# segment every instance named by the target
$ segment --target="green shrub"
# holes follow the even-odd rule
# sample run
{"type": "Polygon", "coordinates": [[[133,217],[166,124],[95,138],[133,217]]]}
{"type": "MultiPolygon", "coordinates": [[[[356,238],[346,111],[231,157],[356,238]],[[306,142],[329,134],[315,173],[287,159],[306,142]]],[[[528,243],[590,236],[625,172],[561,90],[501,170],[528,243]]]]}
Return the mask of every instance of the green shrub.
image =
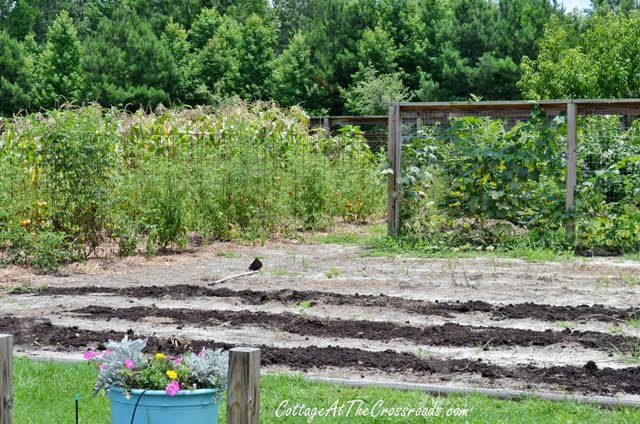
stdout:
{"type": "Polygon", "coordinates": [[[401,216],[404,236],[421,238],[432,248],[459,246],[499,246],[507,248],[526,246],[564,250],[570,247],[587,248],[604,248],[608,251],[634,252],[640,248],[640,120],[631,122],[619,116],[609,116],[581,118],[578,147],[578,183],[575,206],[568,214],[565,210],[565,173],[566,125],[562,115],[550,122],[541,111],[534,110],[529,121],[512,125],[504,120],[472,117],[452,118],[447,129],[437,126],[427,127],[403,147],[403,198],[401,216]],[[577,224],[575,246],[565,239],[564,224],[569,218],[577,224]]]}

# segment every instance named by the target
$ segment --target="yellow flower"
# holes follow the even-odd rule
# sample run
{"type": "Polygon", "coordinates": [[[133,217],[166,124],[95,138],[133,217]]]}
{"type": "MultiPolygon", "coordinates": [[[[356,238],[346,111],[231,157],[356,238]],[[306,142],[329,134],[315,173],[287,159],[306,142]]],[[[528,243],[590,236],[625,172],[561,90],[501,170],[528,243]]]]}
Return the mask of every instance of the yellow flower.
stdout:
{"type": "Polygon", "coordinates": [[[161,353],[156,353],[155,356],[156,359],[161,359],[165,358],[165,355],[161,353]]]}
{"type": "Polygon", "coordinates": [[[166,374],[169,378],[174,380],[178,378],[178,376],[176,372],[172,370],[168,370],[167,372],[166,370],[166,374]]]}

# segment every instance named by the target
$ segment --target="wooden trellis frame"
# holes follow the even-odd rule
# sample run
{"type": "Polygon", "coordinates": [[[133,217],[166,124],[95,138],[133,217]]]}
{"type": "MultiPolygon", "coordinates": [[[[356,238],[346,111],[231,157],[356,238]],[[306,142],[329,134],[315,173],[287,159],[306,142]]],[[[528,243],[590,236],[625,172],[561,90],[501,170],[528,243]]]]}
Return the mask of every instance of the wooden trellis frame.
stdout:
{"type": "MultiPolygon", "coordinates": [[[[413,103],[396,103],[389,106],[388,123],[388,157],[392,171],[388,177],[388,192],[387,213],[388,235],[397,236],[401,227],[400,216],[402,197],[402,187],[400,182],[402,177],[402,120],[405,114],[424,112],[438,112],[452,116],[461,116],[472,113],[520,114],[531,111],[535,107],[541,107],[548,116],[556,116],[562,112],[566,112],[567,125],[566,168],[566,198],[565,207],[567,212],[571,210],[575,203],[575,192],[577,180],[577,153],[578,133],[577,118],[583,110],[588,115],[601,115],[614,114],[621,109],[637,111],[640,116],[640,99],[614,99],[598,100],[569,99],[565,100],[519,101],[457,102],[413,103]]],[[[567,233],[571,238],[575,227],[572,222],[565,222],[567,233]]]]}

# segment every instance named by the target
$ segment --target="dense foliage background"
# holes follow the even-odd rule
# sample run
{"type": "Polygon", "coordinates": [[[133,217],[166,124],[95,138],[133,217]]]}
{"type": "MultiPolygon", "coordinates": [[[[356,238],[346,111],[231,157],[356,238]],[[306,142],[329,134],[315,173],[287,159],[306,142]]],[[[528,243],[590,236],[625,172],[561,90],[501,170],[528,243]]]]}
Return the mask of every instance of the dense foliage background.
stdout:
{"type": "Polygon", "coordinates": [[[472,95],[489,100],[546,97],[616,97],[637,95],[640,82],[637,72],[640,48],[636,0],[595,0],[590,10],[568,14],[556,0],[160,0],[0,0],[0,115],[8,116],[21,110],[37,111],[69,101],[78,104],[96,101],[105,106],[134,109],[162,105],[216,105],[234,95],[246,100],[273,99],[285,107],[299,104],[310,113],[381,113],[390,100],[466,100],[472,95]]]}
{"type": "Polygon", "coordinates": [[[359,223],[383,215],[385,203],[385,188],[379,177],[381,158],[372,153],[358,129],[347,127],[334,138],[322,130],[309,131],[307,115],[298,108],[283,110],[268,104],[254,103],[250,106],[239,103],[215,110],[187,109],[129,113],[97,106],[53,111],[4,120],[5,127],[0,139],[0,263],[19,263],[54,269],[61,262],[84,258],[102,248],[112,249],[118,255],[131,255],[142,249],[151,255],[159,249],[186,247],[188,236],[201,241],[242,238],[260,242],[274,235],[290,236],[301,231],[332,227],[336,220],[359,223]]]}

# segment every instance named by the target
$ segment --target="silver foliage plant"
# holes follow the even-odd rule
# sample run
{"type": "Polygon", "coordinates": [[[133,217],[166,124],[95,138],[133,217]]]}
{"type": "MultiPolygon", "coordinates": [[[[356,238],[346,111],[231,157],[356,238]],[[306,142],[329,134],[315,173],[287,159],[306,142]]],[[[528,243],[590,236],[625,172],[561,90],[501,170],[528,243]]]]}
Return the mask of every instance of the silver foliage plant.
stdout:
{"type": "MultiPolygon", "coordinates": [[[[135,369],[143,369],[151,363],[142,351],[146,346],[146,340],[129,340],[126,335],[122,341],[116,341],[110,340],[105,344],[106,350],[100,352],[90,351],[85,354],[85,359],[95,361],[98,365],[98,378],[94,388],[94,393],[97,394],[104,389],[105,393],[113,386],[123,387],[128,394],[129,389],[139,387],[128,387],[127,375],[123,372],[125,361],[132,361],[135,365],[135,369]]],[[[203,348],[199,353],[189,352],[182,356],[182,362],[189,370],[190,375],[189,382],[189,389],[214,388],[225,389],[227,384],[229,354],[221,349],[213,350],[203,348]]]]}
{"type": "Polygon", "coordinates": [[[191,371],[191,376],[194,380],[197,387],[226,387],[228,370],[228,352],[224,352],[220,349],[214,350],[203,349],[199,354],[189,353],[184,356],[184,363],[188,366],[191,371]]]}
{"type": "Polygon", "coordinates": [[[94,390],[95,395],[102,389],[108,390],[112,386],[125,386],[125,377],[122,371],[123,364],[126,359],[130,359],[139,366],[143,367],[148,363],[142,351],[146,346],[146,340],[129,340],[126,335],[121,342],[110,340],[105,344],[107,350],[103,351],[99,356],[94,358],[99,362],[99,369],[98,378],[94,390]]]}

